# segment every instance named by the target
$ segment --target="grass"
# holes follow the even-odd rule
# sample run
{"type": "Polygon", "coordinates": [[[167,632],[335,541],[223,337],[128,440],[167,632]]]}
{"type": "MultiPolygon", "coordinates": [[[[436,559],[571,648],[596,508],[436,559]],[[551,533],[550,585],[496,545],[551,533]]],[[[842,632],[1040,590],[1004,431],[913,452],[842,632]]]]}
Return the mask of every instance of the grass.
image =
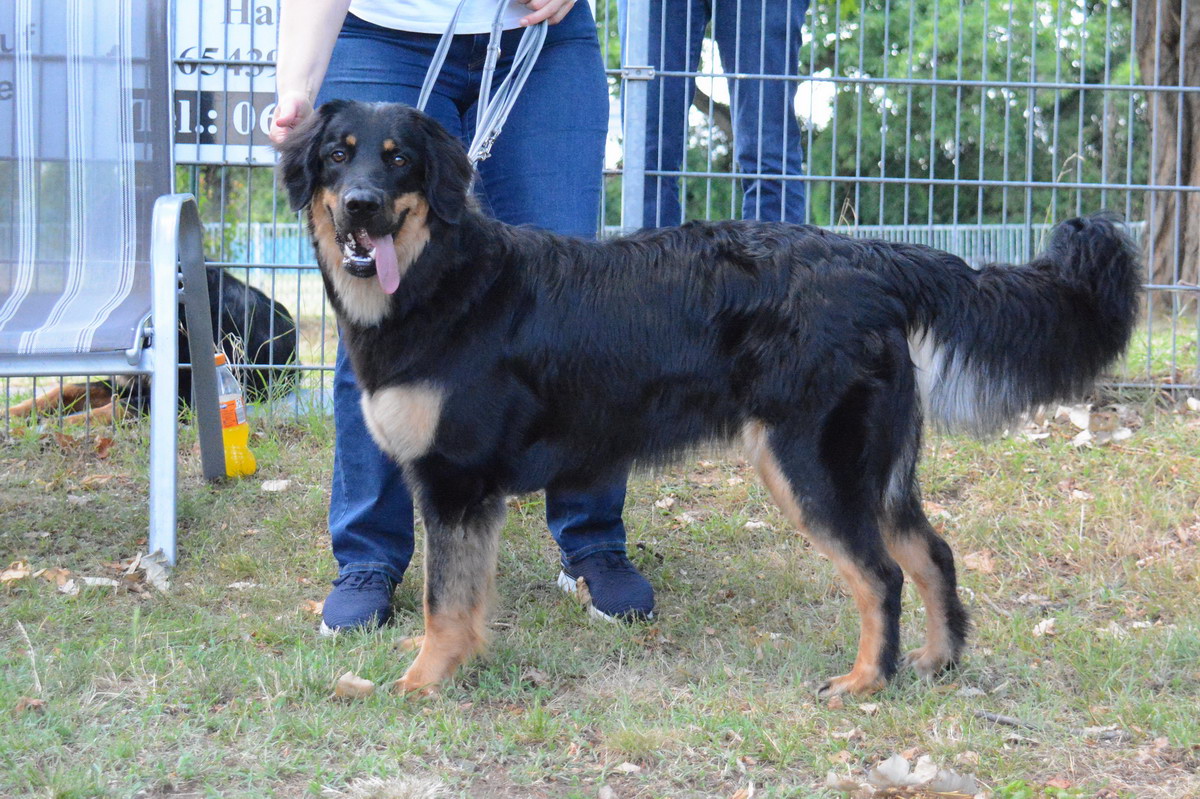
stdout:
{"type": "MultiPolygon", "coordinates": [[[[412,659],[399,642],[418,630],[420,572],[414,568],[399,590],[399,621],[384,632],[319,639],[306,600],[321,600],[334,573],[324,520],[332,434],[324,418],[260,422],[254,443],[261,470],[254,478],[212,487],[201,482],[192,439],[181,442],[180,559],[169,595],[90,586],[70,597],[39,577],[0,586],[0,796],[422,796],[431,785],[469,797],[596,797],[606,784],[619,797],[729,797],[753,783],[756,797],[822,797],[826,771],[859,774],[895,752],[928,754],[939,764],[978,776],[995,798],[1200,796],[1200,414],[1143,411],[1144,421],[1131,440],[1076,450],[1063,426],[1042,442],[1008,438],[985,443],[934,436],[922,470],[930,510],[955,547],[976,632],[962,668],[932,686],[903,674],[882,694],[832,707],[814,700],[815,686],[850,667],[857,619],[832,570],[783,521],[736,453],[692,456],[673,469],[634,478],[626,516],[634,557],[658,591],[659,616],[651,626],[594,624],[553,586],[556,560],[540,496],[511,501],[491,649],[434,699],[405,699],[384,690],[356,703],[331,699],[335,678],[349,670],[387,687],[412,659]],[[1014,716],[1042,729],[1012,729],[981,719],[976,710],[1014,716]],[[1124,740],[1101,742],[1084,728],[1111,726],[1128,734],[1124,740]],[[283,493],[261,491],[268,478],[292,481],[283,493]],[[1034,627],[1054,618],[1054,635],[1034,636],[1034,627]],[[22,709],[22,698],[41,699],[42,709],[22,709]]],[[[74,576],[110,576],[105,564],[129,559],[145,544],[146,427],[123,426],[105,459],[90,442],[17,427],[0,446],[0,561],[70,569],[74,576]]],[[[912,588],[905,588],[904,642],[914,645],[922,619],[912,588]]]]}

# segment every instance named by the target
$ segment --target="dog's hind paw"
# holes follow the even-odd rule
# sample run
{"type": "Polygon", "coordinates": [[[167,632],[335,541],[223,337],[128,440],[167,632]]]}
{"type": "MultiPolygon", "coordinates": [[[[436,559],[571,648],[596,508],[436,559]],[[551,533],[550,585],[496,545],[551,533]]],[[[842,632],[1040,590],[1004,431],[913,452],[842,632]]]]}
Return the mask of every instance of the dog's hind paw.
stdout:
{"type": "Polygon", "coordinates": [[[425,635],[418,635],[417,636],[407,637],[400,641],[400,647],[401,651],[408,652],[418,651],[423,646],[425,635]]]}
{"type": "Polygon", "coordinates": [[[817,696],[821,699],[826,699],[845,694],[862,695],[871,694],[883,689],[887,681],[879,674],[877,669],[855,669],[849,673],[832,679],[828,681],[818,689],[817,696]]]}
{"type": "Polygon", "coordinates": [[[910,651],[902,658],[901,668],[913,668],[921,679],[931,680],[953,667],[956,663],[956,658],[950,653],[940,648],[925,646],[910,651]]]}

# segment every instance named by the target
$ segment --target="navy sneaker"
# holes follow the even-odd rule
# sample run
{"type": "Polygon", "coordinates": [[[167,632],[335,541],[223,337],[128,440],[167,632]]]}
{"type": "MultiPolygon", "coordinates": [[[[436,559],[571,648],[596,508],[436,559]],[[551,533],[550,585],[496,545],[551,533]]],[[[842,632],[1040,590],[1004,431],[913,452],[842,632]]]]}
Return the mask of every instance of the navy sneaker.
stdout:
{"type": "Polygon", "coordinates": [[[355,571],[333,580],[333,588],[324,603],[322,613],[323,618],[320,633],[326,636],[334,635],[341,630],[356,628],[375,628],[388,622],[392,616],[392,595],[397,584],[384,573],[376,571],[355,571]]]}
{"type": "Polygon", "coordinates": [[[624,551],[601,551],[586,557],[570,566],[564,564],[557,580],[558,586],[567,593],[576,593],[578,589],[578,578],[584,578],[590,596],[589,615],[609,621],[635,621],[653,618],[654,594],[651,585],[629,560],[624,551]]]}

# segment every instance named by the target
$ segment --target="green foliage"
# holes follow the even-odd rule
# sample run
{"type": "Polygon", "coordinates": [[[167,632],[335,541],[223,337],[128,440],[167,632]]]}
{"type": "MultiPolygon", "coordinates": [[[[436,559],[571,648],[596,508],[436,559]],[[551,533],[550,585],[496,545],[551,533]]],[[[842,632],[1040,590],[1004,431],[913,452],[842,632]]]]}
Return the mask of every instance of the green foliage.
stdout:
{"type": "Polygon", "coordinates": [[[814,220],[825,225],[845,221],[874,224],[989,222],[1060,217],[1063,213],[1124,205],[1126,200],[1112,192],[938,185],[884,185],[856,181],[860,177],[1031,182],[1133,182],[1146,179],[1147,161],[1144,104],[1127,92],[1076,89],[1074,85],[1128,81],[1132,74],[1130,10],[1122,3],[1023,0],[1008,4],[938,0],[867,0],[861,5],[820,0],[810,12],[816,71],[827,70],[835,77],[955,81],[959,85],[910,85],[864,82],[838,83],[833,122],[814,134],[809,174],[848,178],[845,182],[812,184],[814,220]],[[982,86],[978,84],[1072,83],[1072,87],[1037,90],[1014,85],[982,86]]]}
{"type": "Polygon", "coordinates": [[[995,799],[1076,799],[1090,793],[1079,789],[1071,789],[1057,788],[1050,786],[1040,786],[1029,783],[1024,780],[1016,780],[997,787],[994,792],[995,799]]]}

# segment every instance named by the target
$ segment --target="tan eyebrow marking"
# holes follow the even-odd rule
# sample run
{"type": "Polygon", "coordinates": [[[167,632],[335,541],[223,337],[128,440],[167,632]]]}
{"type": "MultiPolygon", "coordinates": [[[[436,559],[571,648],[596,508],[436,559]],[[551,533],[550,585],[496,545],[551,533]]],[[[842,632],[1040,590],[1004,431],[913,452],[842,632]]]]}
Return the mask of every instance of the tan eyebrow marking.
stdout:
{"type": "Polygon", "coordinates": [[[348,134],[345,138],[346,143],[351,146],[356,146],[357,142],[356,136],[352,134],[348,134]]]}
{"type": "Polygon", "coordinates": [[[390,151],[396,148],[396,144],[394,140],[390,138],[384,140],[383,145],[383,149],[386,151],[390,151]]]}

